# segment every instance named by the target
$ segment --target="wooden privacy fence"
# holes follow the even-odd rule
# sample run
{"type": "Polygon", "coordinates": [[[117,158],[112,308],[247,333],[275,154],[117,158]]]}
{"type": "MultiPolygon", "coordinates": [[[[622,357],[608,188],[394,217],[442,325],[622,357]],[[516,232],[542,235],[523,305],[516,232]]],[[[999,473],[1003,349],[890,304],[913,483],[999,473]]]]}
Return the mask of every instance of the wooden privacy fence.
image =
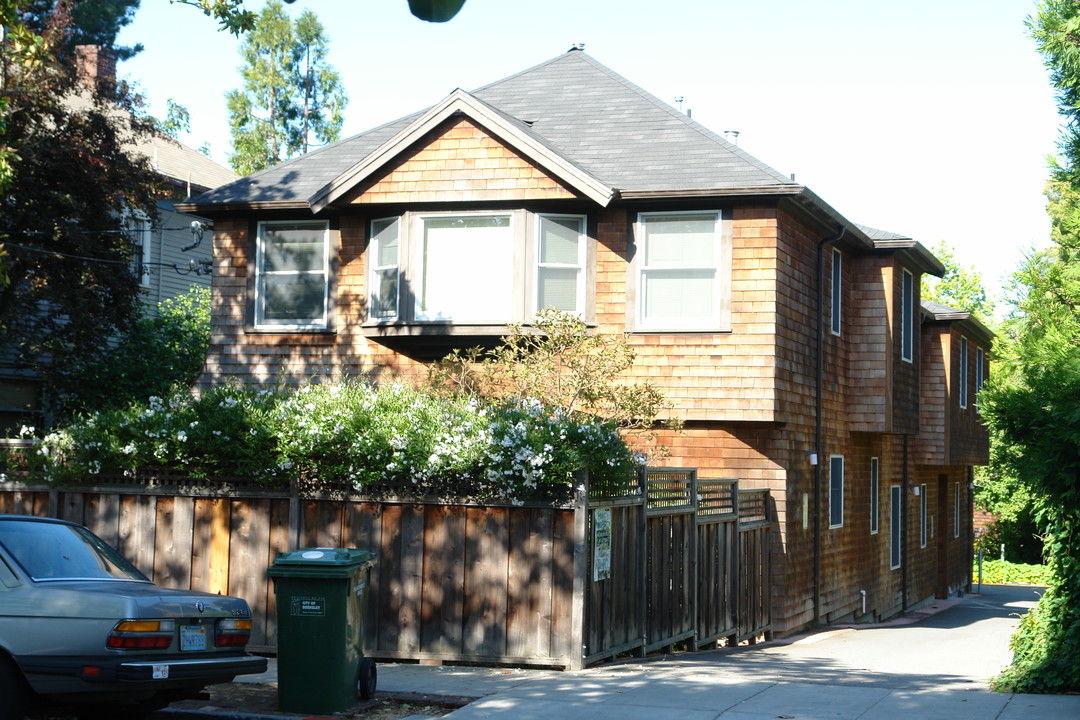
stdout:
{"type": "Polygon", "coordinates": [[[694,469],[649,469],[644,473],[639,487],[614,496],[588,498],[590,543],[589,588],[586,596],[585,665],[630,651],[642,654],[681,643],[694,649],[721,641],[732,643],[771,634],[768,490],[740,491],[736,480],[698,479],[694,469]]]}
{"type": "Polygon", "coordinates": [[[721,639],[735,640],[768,632],[768,520],[762,516],[740,524],[740,506],[767,509],[764,492],[739,493],[733,480],[698,480],[692,470],[652,470],[605,497],[591,497],[583,480],[574,501],[563,506],[531,504],[513,507],[428,501],[374,500],[358,497],[334,498],[250,487],[155,481],[96,487],[59,488],[23,482],[0,483],[0,512],[66,518],[89,526],[161,585],[245,597],[254,614],[253,649],[274,652],[277,643],[275,594],[266,570],[279,552],[305,547],[359,547],[378,554],[369,592],[366,652],[373,658],[580,667],[631,649],[640,653],[682,641],[695,647],[721,639]]]}

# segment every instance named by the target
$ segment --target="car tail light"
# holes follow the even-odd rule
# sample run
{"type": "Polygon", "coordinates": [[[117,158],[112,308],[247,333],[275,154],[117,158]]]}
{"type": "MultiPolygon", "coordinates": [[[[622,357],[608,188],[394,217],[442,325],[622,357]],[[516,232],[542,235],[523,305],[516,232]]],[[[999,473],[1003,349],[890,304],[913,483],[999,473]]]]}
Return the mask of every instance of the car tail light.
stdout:
{"type": "Polygon", "coordinates": [[[215,637],[215,644],[220,647],[225,646],[242,646],[248,643],[253,625],[251,619],[226,618],[218,621],[215,637]]]}
{"type": "Polygon", "coordinates": [[[107,647],[113,649],[168,649],[172,643],[175,632],[175,622],[171,620],[126,620],[118,623],[110,633],[107,640],[107,647]]]}

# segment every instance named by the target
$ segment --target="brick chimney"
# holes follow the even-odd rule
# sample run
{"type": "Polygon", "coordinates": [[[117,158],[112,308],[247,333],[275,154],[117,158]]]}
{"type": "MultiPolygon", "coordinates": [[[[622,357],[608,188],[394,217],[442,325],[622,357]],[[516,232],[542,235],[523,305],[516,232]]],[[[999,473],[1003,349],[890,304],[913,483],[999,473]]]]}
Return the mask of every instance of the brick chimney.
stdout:
{"type": "Polygon", "coordinates": [[[75,53],[76,77],[79,83],[88,89],[110,95],[114,92],[116,84],[116,55],[112,50],[96,45],[76,45],[75,53]]]}

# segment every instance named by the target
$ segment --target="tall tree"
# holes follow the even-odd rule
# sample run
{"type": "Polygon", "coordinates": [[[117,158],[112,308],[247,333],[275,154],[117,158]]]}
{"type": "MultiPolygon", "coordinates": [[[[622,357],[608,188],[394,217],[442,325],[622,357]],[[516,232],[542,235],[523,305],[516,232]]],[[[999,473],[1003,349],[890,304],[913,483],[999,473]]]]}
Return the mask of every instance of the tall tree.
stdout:
{"type": "Polygon", "coordinates": [[[1024,617],[1011,645],[1015,653],[1010,668],[997,680],[1002,689],[1025,692],[1055,692],[1080,690],[1080,255],[1080,65],[1080,4],[1071,0],[1043,0],[1027,23],[1058,92],[1059,109],[1065,120],[1061,140],[1061,161],[1053,167],[1048,193],[1054,245],[1050,250],[1029,256],[1017,274],[1014,292],[1015,311],[1006,324],[1005,341],[1001,343],[999,371],[980,396],[980,408],[991,432],[994,461],[1011,472],[1033,493],[1037,521],[1045,536],[1044,552],[1055,576],[1051,586],[1030,613],[1024,617]]]}
{"type": "Polygon", "coordinates": [[[234,170],[242,176],[274,165],[305,151],[314,143],[324,144],[339,139],[343,110],[347,102],[340,76],[327,62],[328,42],[322,25],[310,10],[305,10],[294,24],[286,13],[283,4],[277,0],[270,0],[260,13],[255,24],[241,45],[243,89],[226,93],[234,152],[229,159],[234,170]]]}
{"type": "Polygon", "coordinates": [[[152,131],[152,126],[124,108],[133,105],[126,97],[78,87],[73,67],[48,52],[60,46],[51,40],[68,29],[56,24],[37,36],[29,44],[43,52],[34,62],[15,62],[4,45],[0,98],[0,148],[11,148],[0,218],[0,240],[6,247],[10,282],[0,289],[0,347],[5,363],[14,362],[36,372],[50,390],[49,409],[58,410],[79,380],[69,371],[83,357],[99,355],[112,337],[131,324],[141,308],[139,281],[132,269],[134,244],[125,231],[124,218],[134,215],[154,219],[161,181],[146,158],[132,153],[131,140],[152,131]]]}

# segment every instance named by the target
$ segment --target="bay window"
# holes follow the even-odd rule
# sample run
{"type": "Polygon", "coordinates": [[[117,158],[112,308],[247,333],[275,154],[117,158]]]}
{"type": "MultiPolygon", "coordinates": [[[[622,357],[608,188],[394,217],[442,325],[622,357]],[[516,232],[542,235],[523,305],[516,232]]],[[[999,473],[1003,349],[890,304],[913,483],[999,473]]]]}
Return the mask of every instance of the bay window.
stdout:
{"type": "Polygon", "coordinates": [[[370,243],[367,251],[368,323],[377,324],[442,323],[460,325],[495,325],[530,321],[539,309],[551,307],[581,315],[585,314],[588,240],[585,215],[531,213],[523,210],[506,211],[458,213],[406,213],[399,217],[372,220],[370,228],[370,243]]]}
{"type": "Polygon", "coordinates": [[[255,291],[255,328],[292,329],[322,329],[328,327],[329,277],[329,227],[326,221],[267,221],[258,223],[256,246],[255,291]]]}

